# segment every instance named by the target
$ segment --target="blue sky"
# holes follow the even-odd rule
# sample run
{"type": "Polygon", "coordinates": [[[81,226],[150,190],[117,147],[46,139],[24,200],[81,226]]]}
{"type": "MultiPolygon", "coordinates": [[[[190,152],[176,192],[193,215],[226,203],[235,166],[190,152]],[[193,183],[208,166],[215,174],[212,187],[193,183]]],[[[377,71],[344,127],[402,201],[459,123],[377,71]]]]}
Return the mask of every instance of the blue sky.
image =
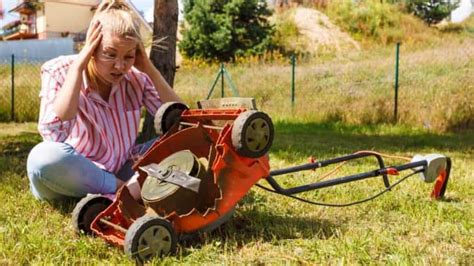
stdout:
{"type": "MultiPolygon", "coordinates": [[[[9,22],[18,19],[18,14],[16,13],[10,14],[12,13],[8,13],[8,10],[10,10],[17,4],[17,0],[3,0],[3,7],[5,11],[4,19],[0,21],[0,28],[2,27],[9,22]]],[[[143,11],[147,20],[152,19],[153,15],[153,7],[154,1],[152,0],[131,0],[131,1],[139,10],[143,11]]]]}

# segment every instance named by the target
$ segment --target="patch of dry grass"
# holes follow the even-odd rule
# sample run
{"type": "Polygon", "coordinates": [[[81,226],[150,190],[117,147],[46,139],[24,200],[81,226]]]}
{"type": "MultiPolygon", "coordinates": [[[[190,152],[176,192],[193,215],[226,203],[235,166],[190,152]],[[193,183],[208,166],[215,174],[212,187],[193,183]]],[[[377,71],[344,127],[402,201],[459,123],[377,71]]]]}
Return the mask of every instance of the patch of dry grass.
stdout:
{"type": "MultiPolygon", "coordinates": [[[[288,59],[288,64],[244,63],[226,66],[241,95],[256,98],[258,107],[275,116],[306,121],[339,121],[355,124],[389,123],[393,121],[394,95],[395,47],[375,50],[370,54],[363,52],[356,52],[332,59],[316,58],[299,60],[296,69],[296,100],[293,107],[291,101],[291,67],[288,59]]],[[[421,50],[402,45],[400,55],[398,122],[437,131],[448,131],[473,128],[474,106],[474,85],[470,79],[474,74],[474,39],[450,41],[421,50]]],[[[176,76],[175,87],[178,93],[184,97],[188,103],[206,97],[218,71],[218,66],[206,67],[191,65],[183,65],[176,76]]],[[[213,97],[220,97],[220,80],[214,91],[213,97]]],[[[230,97],[231,91],[226,84],[225,94],[230,97]]]]}

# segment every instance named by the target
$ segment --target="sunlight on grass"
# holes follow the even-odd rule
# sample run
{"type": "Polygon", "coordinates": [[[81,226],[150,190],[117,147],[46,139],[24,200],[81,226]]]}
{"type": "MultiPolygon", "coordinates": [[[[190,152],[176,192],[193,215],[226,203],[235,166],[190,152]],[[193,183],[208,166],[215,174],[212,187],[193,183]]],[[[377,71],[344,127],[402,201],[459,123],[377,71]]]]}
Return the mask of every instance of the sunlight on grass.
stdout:
{"type": "MultiPolygon", "coordinates": [[[[258,108],[270,114],[275,124],[275,140],[269,155],[272,170],[306,163],[312,157],[318,160],[328,159],[362,150],[372,150],[394,155],[411,157],[416,154],[440,153],[452,157],[453,167],[445,200],[435,201],[428,198],[434,184],[425,184],[415,175],[379,198],[361,205],[344,208],[334,208],[314,206],[253,187],[240,202],[232,218],[214,232],[200,235],[192,241],[180,243],[176,255],[157,260],[151,264],[393,264],[410,265],[471,264],[474,259],[474,171],[474,99],[472,78],[474,74],[474,17],[461,24],[462,32],[451,27],[440,32],[424,26],[419,20],[405,14],[400,16],[376,0],[372,12],[385,13],[387,21],[399,24],[404,35],[390,26],[373,28],[379,33],[365,44],[370,50],[298,58],[296,70],[296,103],[291,103],[291,69],[289,59],[280,54],[269,54],[265,60],[256,57],[238,58],[237,63],[225,65],[242,97],[255,97],[258,108]],[[401,48],[398,122],[393,124],[394,46],[382,47],[376,42],[390,43],[402,36],[404,41],[401,48]]],[[[71,212],[76,202],[52,205],[36,201],[29,191],[26,164],[28,153],[41,139],[36,130],[37,123],[0,123],[0,264],[82,264],[133,265],[121,248],[108,245],[101,239],[75,235],[71,223],[71,212]]],[[[185,61],[176,74],[175,90],[193,108],[196,101],[206,97],[218,71],[218,65],[207,65],[197,61],[185,61]]],[[[385,189],[381,177],[353,183],[302,193],[298,196],[317,202],[346,203],[363,199],[385,189]]],[[[39,64],[17,66],[17,121],[36,121],[38,114],[39,64]]],[[[10,82],[8,63],[1,63],[0,71],[0,119],[5,122],[10,116],[10,82]]],[[[333,167],[275,177],[282,186],[288,187],[313,183],[333,167]]],[[[377,167],[374,160],[364,159],[344,165],[333,177],[373,170],[377,167]]],[[[345,8],[342,13],[331,13],[357,26],[350,14],[353,10],[345,8]]],[[[296,36],[294,25],[283,23],[283,30],[296,36]]],[[[405,162],[397,159],[387,159],[387,166],[405,162]]],[[[220,97],[220,81],[212,97],[220,97]]],[[[390,183],[399,180],[402,176],[390,176],[390,183]]],[[[225,95],[230,97],[230,90],[226,86],[225,95]]],[[[269,186],[263,179],[259,184],[269,186]]]]}
{"type": "MultiPolygon", "coordinates": [[[[289,121],[276,117],[276,139],[270,154],[272,170],[307,162],[309,156],[325,159],[363,149],[373,149],[385,153],[410,156],[417,153],[444,153],[453,159],[453,170],[445,201],[433,201],[428,198],[433,184],[424,184],[416,175],[381,197],[362,205],[344,208],[333,208],[312,206],[295,200],[267,192],[257,187],[251,189],[242,200],[229,222],[214,232],[201,236],[193,242],[180,244],[177,255],[154,262],[169,264],[175,263],[196,264],[216,262],[234,264],[328,263],[369,264],[375,261],[393,264],[467,264],[473,260],[473,190],[474,134],[441,134],[404,126],[385,125],[359,126],[340,123],[318,123],[289,121]]],[[[0,261],[4,263],[24,264],[37,263],[94,264],[98,263],[115,264],[133,264],[124,254],[121,248],[109,246],[102,240],[84,236],[78,237],[73,232],[70,213],[74,206],[73,202],[57,207],[35,201],[29,191],[25,168],[27,153],[41,139],[35,132],[35,124],[0,124],[0,200],[2,204],[0,215],[0,261]]],[[[316,201],[343,203],[361,199],[384,189],[382,179],[375,179],[304,193],[300,196],[316,201]]],[[[311,183],[331,168],[292,174],[277,178],[285,187],[311,183]]],[[[362,160],[345,166],[336,175],[344,175],[375,169],[374,160],[362,160]]],[[[388,160],[389,164],[404,163],[399,160],[388,160]]],[[[400,177],[394,176],[389,179],[393,182],[400,177]]]]}

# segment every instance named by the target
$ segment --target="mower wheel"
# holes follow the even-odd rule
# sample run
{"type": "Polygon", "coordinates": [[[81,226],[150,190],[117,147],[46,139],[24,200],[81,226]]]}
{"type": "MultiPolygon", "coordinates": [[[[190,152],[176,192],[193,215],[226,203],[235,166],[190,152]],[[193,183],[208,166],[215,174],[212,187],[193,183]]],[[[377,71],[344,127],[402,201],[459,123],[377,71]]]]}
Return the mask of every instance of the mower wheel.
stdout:
{"type": "Polygon", "coordinates": [[[142,263],[149,261],[153,258],[175,253],[177,242],[177,236],[171,224],[168,220],[155,216],[145,215],[134,221],[127,231],[125,238],[124,249],[126,254],[137,261],[142,263]]]}
{"type": "Polygon", "coordinates": [[[272,144],[274,136],[274,127],[271,118],[265,113],[260,111],[250,110],[240,114],[234,122],[232,130],[232,143],[238,154],[246,157],[255,158],[261,157],[268,152],[272,144]]]}
{"type": "Polygon", "coordinates": [[[80,200],[76,205],[72,213],[72,219],[74,230],[77,234],[83,233],[87,235],[95,235],[91,229],[91,225],[94,219],[112,203],[112,200],[108,198],[98,194],[89,194],[80,200]]]}
{"type": "Polygon", "coordinates": [[[160,106],[155,115],[154,122],[154,126],[157,134],[162,135],[166,133],[172,126],[179,122],[182,112],[189,109],[185,104],[178,102],[169,102],[160,106]]]}

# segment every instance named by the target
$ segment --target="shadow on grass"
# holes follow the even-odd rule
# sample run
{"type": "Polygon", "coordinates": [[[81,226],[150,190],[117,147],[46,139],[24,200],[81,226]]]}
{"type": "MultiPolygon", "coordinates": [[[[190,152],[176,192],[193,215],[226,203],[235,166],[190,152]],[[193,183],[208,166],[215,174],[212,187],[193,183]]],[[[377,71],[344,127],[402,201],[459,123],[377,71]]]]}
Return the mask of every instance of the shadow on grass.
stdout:
{"type": "Polygon", "coordinates": [[[313,155],[321,159],[325,159],[342,154],[349,154],[359,150],[374,150],[382,152],[391,152],[407,154],[411,154],[415,151],[424,150],[434,150],[439,153],[460,152],[466,152],[474,150],[474,134],[470,132],[459,134],[439,134],[421,130],[403,129],[400,127],[395,128],[396,133],[390,133],[388,127],[376,125],[370,126],[350,125],[339,123],[309,123],[287,122],[275,122],[275,139],[270,152],[281,158],[289,161],[294,160],[295,154],[304,158],[313,155]]]}
{"type": "Polygon", "coordinates": [[[213,231],[184,236],[180,244],[183,249],[181,253],[184,257],[192,253],[186,250],[191,247],[200,248],[202,245],[211,241],[217,241],[223,243],[228,242],[240,247],[246,244],[262,241],[267,242],[290,239],[327,239],[335,236],[336,232],[341,229],[340,225],[334,223],[325,219],[303,217],[304,213],[298,214],[282,215],[281,210],[273,212],[266,207],[266,198],[258,194],[253,191],[249,191],[245,197],[240,202],[234,214],[230,217],[228,221],[213,231]]]}
{"type": "MultiPolygon", "coordinates": [[[[41,138],[37,133],[27,132],[23,132],[14,136],[4,136],[0,138],[0,183],[6,182],[18,184],[22,187],[24,186],[25,191],[29,192],[26,168],[27,157],[30,151],[37,143],[41,142],[41,138]],[[13,176],[11,173],[21,176],[25,180],[13,180],[7,177],[13,176]]],[[[63,215],[71,213],[75,205],[79,199],[71,199],[49,202],[47,203],[63,215]]]]}
{"type": "Polygon", "coordinates": [[[305,218],[298,216],[283,216],[275,214],[266,210],[245,210],[238,211],[224,224],[211,232],[195,234],[184,238],[180,243],[183,248],[182,256],[186,256],[192,253],[186,250],[191,247],[195,248],[199,248],[204,244],[213,241],[226,242],[234,244],[238,247],[242,247],[249,243],[260,242],[267,242],[290,239],[312,239],[316,238],[323,239],[327,239],[335,235],[340,226],[334,224],[328,220],[324,219],[305,218]]]}
{"type": "Polygon", "coordinates": [[[19,175],[26,177],[26,162],[29,152],[35,145],[41,141],[41,137],[37,134],[29,132],[25,132],[12,136],[5,136],[0,138],[0,182],[4,182],[5,177],[9,176],[6,172],[12,172],[19,175]]]}
{"type": "Polygon", "coordinates": [[[47,202],[47,204],[48,204],[56,210],[63,215],[67,215],[71,214],[73,210],[76,205],[81,199],[82,198],[66,198],[68,199],[53,201],[47,202]]]}
{"type": "Polygon", "coordinates": [[[27,132],[23,132],[19,134],[12,136],[4,136],[0,138],[0,156],[17,156],[26,158],[29,152],[37,143],[41,142],[41,137],[37,133],[27,132]]]}

